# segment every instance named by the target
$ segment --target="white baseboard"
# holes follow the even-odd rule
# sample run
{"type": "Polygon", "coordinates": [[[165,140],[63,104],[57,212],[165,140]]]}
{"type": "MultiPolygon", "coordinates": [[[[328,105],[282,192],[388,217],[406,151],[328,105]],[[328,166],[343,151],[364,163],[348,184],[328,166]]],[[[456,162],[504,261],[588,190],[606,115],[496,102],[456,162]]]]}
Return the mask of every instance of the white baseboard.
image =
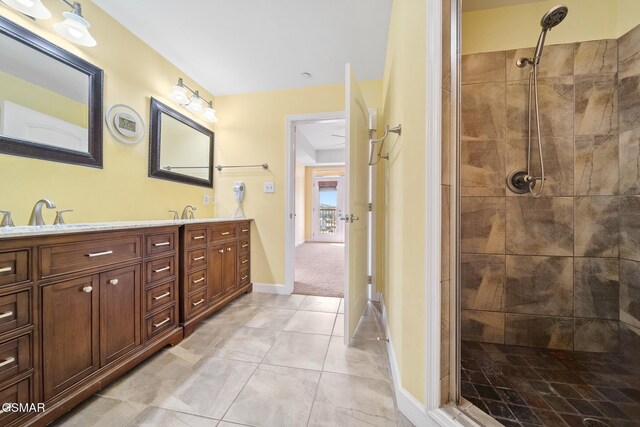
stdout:
{"type": "Polygon", "coordinates": [[[253,292],[259,293],[278,294],[288,295],[292,293],[292,289],[289,289],[286,285],[282,284],[271,284],[257,283],[253,283],[253,292]]]}
{"type": "Polygon", "coordinates": [[[385,330],[385,335],[388,339],[387,346],[388,353],[397,406],[399,411],[417,427],[446,426],[457,426],[462,427],[461,423],[454,419],[451,415],[441,408],[427,412],[424,404],[420,402],[402,386],[398,362],[395,353],[392,343],[392,339],[387,321],[387,313],[383,298],[381,298],[382,314],[382,318],[385,330]]]}
{"type": "Polygon", "coordinates": [[[295,247],[297,247],[305,243],[307,241],[303,239],[303,240],[300,241],[295,243],[295,247]]]}

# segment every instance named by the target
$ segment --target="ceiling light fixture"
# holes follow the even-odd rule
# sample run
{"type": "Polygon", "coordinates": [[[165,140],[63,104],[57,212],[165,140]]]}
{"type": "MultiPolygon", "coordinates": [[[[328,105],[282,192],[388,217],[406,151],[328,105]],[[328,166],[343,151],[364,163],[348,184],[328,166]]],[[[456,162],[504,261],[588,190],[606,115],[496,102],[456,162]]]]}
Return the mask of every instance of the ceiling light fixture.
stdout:
{"type": "Polygon", "coordinates": [[[312,76],[311,73],[307,72],[303,72],[299,75],[303,78],[306,79],[311,79],[312,76]]]}
{"type": "Polygon", "coordinates": [[[173,86],[170,98],[178,103],[194,114],[202,114],[202,119],[207,122],[212,123],[218,122],[216,111],[213,107],[212,101],[208,101],[200,96],[199,91],[193,90],[184,84],[183,79],[179,77],[177,85],[173,86]]]}
{"type": "Polygon", "coordinates": [[[82,5],[78,2],[71,3],[66,0],[60,0],[72,8],[72,12],[63,12],[64,21],[54,25],[55,30],[63,37],[75,43],[83,46],[92,47],[97,45],[96,41],[89,32],[90,24],[82,15],[82,5]]]}
{"type": "Polygon", "coordinates": [[[41,0],[0,0],[4,3],[21,13],[31,17],[35,19],[50,19],[52,16],[51,12],[42,4],[41,0]]]}

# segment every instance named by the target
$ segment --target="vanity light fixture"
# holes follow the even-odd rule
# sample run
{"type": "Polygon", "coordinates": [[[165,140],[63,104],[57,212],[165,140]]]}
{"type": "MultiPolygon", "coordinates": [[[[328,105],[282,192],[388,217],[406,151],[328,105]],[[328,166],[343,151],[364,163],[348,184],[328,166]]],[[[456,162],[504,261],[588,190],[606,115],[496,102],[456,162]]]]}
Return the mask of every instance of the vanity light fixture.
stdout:
{"type": "Polygon", "coordinates": [[[51,12],[42,4],[41,0],[0,0],[4,3],[21,13],[31,17],[35,19],[50,19],[52,16],[51,12]]]}
{"type": "Polygon", "coordinates": [[[173,86],[170,98],[178,103],[194,114],[202,114],[202,119],[207,122],[212,123],[218,122],[216,111],[213,107],[212,101],[208,101],[200,96],[199,91],[193,90],[184,84],[183,79],[179,77],[177,85],[173,86]]]}
{"type": "Polygon", "coordinates": [[[93,47],[97,45],[96,41],[89,32],[90,24],[82,15],[82,7],[80,3],[75,1],[72,3],[66,0],[60,0],[72,8],[72,12],[63,12],[64,21],[56,24],[54,24],[54,28],[60,35],[76,44],[89,47],[93,47]]]}

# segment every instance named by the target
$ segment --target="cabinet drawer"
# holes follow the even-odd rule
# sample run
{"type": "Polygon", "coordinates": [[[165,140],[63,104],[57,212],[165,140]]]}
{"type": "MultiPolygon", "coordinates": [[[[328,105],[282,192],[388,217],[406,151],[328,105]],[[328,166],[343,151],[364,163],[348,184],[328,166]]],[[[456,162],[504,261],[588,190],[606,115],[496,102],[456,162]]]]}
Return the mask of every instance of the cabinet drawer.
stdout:
{"type": "Polygon", "coordinates": [[[239,286],[241,287],[249,284],[250,282],[250,273],[249,269],[245,269],[247,270],[241,270],[239,276],[239,286]]]}
{"type": "Polygon", "coordinates": [[[175,233],[164,233],[160,234],[150,235],[146,236],[146,256],[153,256],[174,251],[175,249],[175,233]]]}
{"type": "Polygon", "coordinates": [[[212,241],[218,241],[230,239],[237,237],[237,230],[235,222],[230,224],[218,224],[211,227],[209,231],[210,239],[212,241]]]}
{"type": "Polygon", "coordinates": [[[250,242],[248,238],[246,239],[241,239],[239,242],[239,253],[244,254],[244,253],[248,253],[250,250],[250,242]]]}
{"type": "Polygon", "coordinates": [[[5,425],[23,415],[23,413],[6,411],[2,410],[3,403],[20,403],[25,404],[31,401],[32,376],[16,383],[11,384],[5,387],[0,390],[0,425],[5,425]]]}
{"type": "Polygon", "coordinates": [[[192,271],[199,268],[206,267],[207,263],[207,252],[206,247],[202,249],[192,250],[187,253],[186,265],[187,271],[192,271]]]}
{"type": "Polygon", "coordinates": [[[249,268],[250,262],[249,254],[240,254],[239,257],[239,268],[242,269],[249,268]]]}
{"type": "Polygon", "coordinates": [[[128,236],[105,239],[77,241],[53,246],[45,246],[40,249],[40,262],[41,276],[44,278],[73,272],[86,270],[125,261],[138,259],[142,257],[141,236],[128,236]]]}
{"type": "Polygon", "coordinates": [[[0,344],[0,382],[8,379],[31,368],[31,335],[26,335],[0,344]]]}
{"type": "Polygon", "coordinates": [[[207,285],[207,270],[205,269],[189,274],[187,277],[187,283],[186,285],[188,294],[199,289],[205,288],[207,285]]]}
{"type": "Polygon", "coordinates": [[[169,257],[160,259],[146,262],[146,282],[149,283],[157,281],[166,278],[174,276],[175,272],[175,259],[174,255],[169,257]]]}
{"type": "Polygon", "coordinates": [[[247,238],[250,234],[250,223],[248,222],[242,222],[244,223],[240,223],[237,225],[238,231],[238,236],[241,237],[247,236],[247,238]]]}
{"type": "Polygon", "coordinates": [[[147,314],[154,310],[167,304],[175,300],[176,291],[175,280],[170,282],[166,283],[147,290],[146,291],[146,312],[147,314]]]}
{"type": "Polygon", "coordinates": [[[30,305],[30,293],[27,291],[17,293],[1,296],[0,297],[0,333],[5,333],[30,324],[31,320],[30,305]]]}
{"type": "Polygon", "coordinates": [[[175,305],[150,317],[146,321],[146,331],[147,341],[166,331],[173,329],[176,324],[176,307],[175,305]]]}
{"type": "Polygon", "coordinates": [[[25,250],[10,252],[0,253],[0,285],[7,285],[26,281],[29,279],[30,271],[30,262],[29,251],[25,250]]]}
{"type": "Polygon", "coordinates": [[[186,318],[190,318],[194,315],[202,311],[207,308],[207,293],[205,289],[187,298],[186,304],[185,311],[186,318]]]}
{"type": "Polygon", "coordinates": [[[187,247],[193,247],[205,245],[208,243],[206,227],[201,229],[190,229],[185,232],[185,243],[187,247]]]}

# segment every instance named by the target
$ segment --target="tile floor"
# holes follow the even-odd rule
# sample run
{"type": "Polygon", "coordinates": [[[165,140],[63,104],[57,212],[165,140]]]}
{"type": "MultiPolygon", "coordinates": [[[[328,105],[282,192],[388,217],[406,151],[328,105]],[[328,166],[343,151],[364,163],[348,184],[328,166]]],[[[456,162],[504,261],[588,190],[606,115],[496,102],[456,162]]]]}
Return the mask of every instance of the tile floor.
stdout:
{"type": "Polygon", "coordinates": [[[617,354],[613,354],[541,349],[463,341],[462,346],[462,396],[506,426],[519,426],[582,427],[589,425],[595,427],[601,424],[585,424],[583,419],[588,418],[600,421],[611,427],[640,427],[640,365],[617,354]]]}
{"type": "Polygon", "coordinates": [[[165,349],[84,403],[56,423],[62,426],[218,426],[343,426],[347,425],[412,426],[398,411],[394,400],[386,347],[376,338],[384,336],[379,308],[373,304],[368,307],[358,326],[353,344],[348,348],[343,345],[343,300],[339,298],[292,295],[288,296],[251,293],[240,298],[223,310],[207,319],[195,332],[176,347],[165,349]]]}

